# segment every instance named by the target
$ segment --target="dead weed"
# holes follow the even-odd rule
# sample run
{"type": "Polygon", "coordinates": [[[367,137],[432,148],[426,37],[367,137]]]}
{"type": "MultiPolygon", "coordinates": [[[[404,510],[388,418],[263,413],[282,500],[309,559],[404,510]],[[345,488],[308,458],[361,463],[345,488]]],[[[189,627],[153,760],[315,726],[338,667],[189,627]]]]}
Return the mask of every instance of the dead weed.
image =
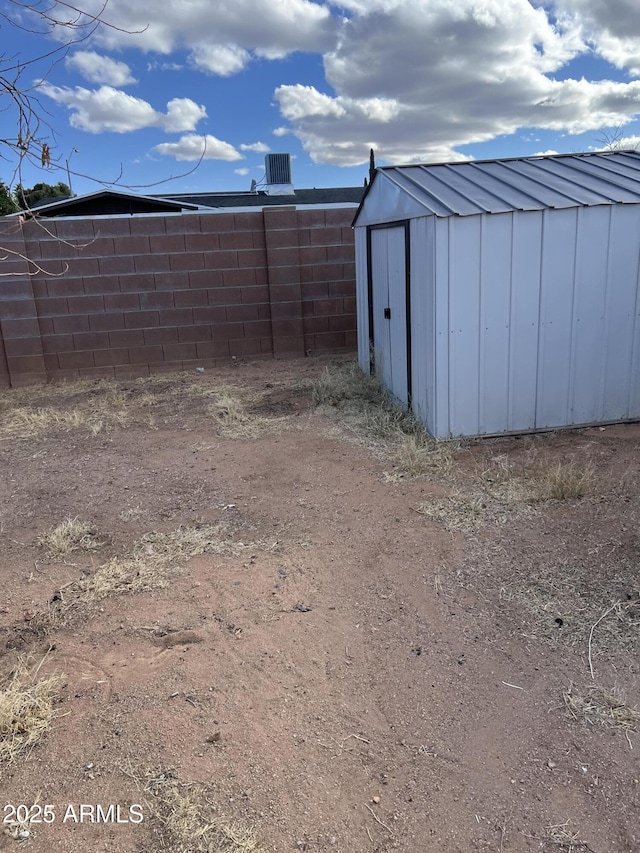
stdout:
{"type": "Polygon", "coordinates": [[[256,853],[262,848],[254,833],[246,828],[225,820],[208,797],[204,786],[179,782],[171,772],[163,772],[148,779],[144,788],[145,792],[151,795],[155,813],[160,825],[160,834],[162,849],[176,853],[256,853]]]}
{"type": "Polygon", "coordinates": [[[542,840],[545,844],[550,843],[554,845],[557,849],[571,853],[588,853],[589,847],[579,839],[579,831],[574,831],[570,825],[570,820],[562,824],[552,825],[547,828],[545,836],[542,840]]]}
{"type": "Polygon", "coordinates": [[[43,534],[37,541],[38,546],[44,548],[49,559],[54,560],[61,560],[76,551],[94,552],[100,549],[105,543],[105,539],[101,538],[92,526],[76,516],[75,518],[69,517],[43,534]]]}
{"type": "Polygon", "coordinates": [[[0,768],[3,763],[11,764],[21,752],[35,745],[44,735],[48,729],[54,714],[54,704],[62,676],[51,676],[47,678],[37,678],[42,662],[36,667],[27,657],[21,657],[12,673],[4,683],[0,683],[0,768]]]}
{"type": "Polygon", "coordinates": [[[606,689],[597,685],[589,685],[585,690],[581,691],[571,684],[567,690],[562,693],[565,707],[568,713],[574,720],[583,722],[588,725],[622,729],[626,731],[640,732],[640,712],[634,707],[629,706],[620,690],[616,688],[606,689]]]}
{"type": "Polygon", "coordinates": [[[232,439],[253,439],[285,429],[289,420],[284,417],[267,417],[250,411],[251,402],[255,403],[256,397],[251,398],[247,393],[232,387],[227,387],[213,390],[210,396],[212,400],[206,408],[207,415],[214,421],[217,433],[222,437],[232,439]]]}
{"type": "MultiPolygon", "coordinates": [[[[540,510],[542,505],[554,500],[577,500],[596,490],[595,468],[590,464],[580,464],[574,461],[551,463],[525,457],[520,460],[512,460],[506,455],[499,455],[478,466],[471,480],[464,488],[458,487],[448,497],[429,500],[416,508],[418,512],[443,523],[449,530],[475,534],[486,523],[503,524],[525,516],[536,515],[540,510]]],[[[452,470],[454,457],[450,454],[443,471],[449,471],[455,480],[456,472],[452,470]]],[[[458,480],[464,480],[459,473],[458,480]]]]}
{"type": "Polygon", "coordinates": [[[38,437],[56,429],[67,431],[76,430],[84,430],[96,435],[104,431],[125,427],[130,421],[129,412],[124,408],[119,396],[109,388],[109,392],[99,397],[81,402],[75,408],[66,408],[49,406],[36,408],[23,405],[9,408],[4,412],[0,428],[0,440],[18,440],[38,437]]]}
{"type": "Polygon", "coordinates": [[[237,554],[247,548],[255,549],[256,543],[246,544],[235,540],[228,525],[220,523],[213,525],[181,526],[169,533],[149,532],[136,542],[130,555],[124,558],[114,557],[94,571],[66,585],[55,593],[47,611],[35,613],[33,621],[44,635],[59,624],[66,624],[92,608],[95,603],[108,597],[125,594],[133,594],[164,588],[172,577],[182,573],[185,563],[194,556],[210,553],[218,555],[237,554]]]}
{"type": "Polygon", "coordinates": [[[385,473],[386,482],[396,482],[404,477],[445,476],[451,471],[456,452],[462,444],[458,441],[444,442],[431,438],[413,414],[400,408],[375,377],[364,374],[355,361],[326,366],[312,387],[312,398],[318,409],[338,420],[334,432],[367,449],[379,458],[392,463],[394,470],[385,473]]]}
{"type": "Polygon", "coordinates": [[[265,434],[279,431],[287,426],[287,417],[265,417],[253,410],[264,395],[258,392],[251,393],[244,387],[216,385],[214,377],[178,373],[118,382],[110,379],[88,380],[57,384],[43,388],[18,389],[4,396],[0,402],[0,440],[16,440],[40,437],[53,430],[84,430],[96,435],[105,431],[136,425],[156,429],[158,415],[172,420],[204,414],[215,421],[217,433],[222,437],[236,439],[253,439],[265,434]]]}

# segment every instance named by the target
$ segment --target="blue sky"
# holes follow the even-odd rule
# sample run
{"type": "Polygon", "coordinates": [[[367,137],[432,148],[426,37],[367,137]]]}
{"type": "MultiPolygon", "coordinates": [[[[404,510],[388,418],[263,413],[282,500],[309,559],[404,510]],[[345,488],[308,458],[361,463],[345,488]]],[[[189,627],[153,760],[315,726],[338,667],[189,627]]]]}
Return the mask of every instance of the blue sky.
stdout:
{"type": "MultiPolygon", "coordinates": [[[[291,0],[109,0],[96,30],[50,26],[33,12],[48,10],[56,21],[70,21],[71,9],[66,3],[0,0],[1,72],[60,47],[55,65],[49,60],[24,66],[18,83],[32,94],[41,123],[29,144],[36,155],[45,141],[51,148],[51,166],[41,170],[24,158],[19,173],[10,147],[0,141],[1,177],[6,183],[67,180],[67,161],[74,192],[82,193],[113,184],[149,192],[248,190],[252,179],[262,180],[266,151],[291,153],[296,187],[361,185],[367,173],[369,147],[374,146],[378,165],[585,151],[599,148],[615,136],[628,148],[640,143],[640,3],[636,0],[344,0],[340,4],[291,0]]],[[[4,90],[0,138],[16,138],[17,117],[4,90]]],[[[103,0],[78,0],[74,5],[89,13],[99,13],[103,0]]]]}

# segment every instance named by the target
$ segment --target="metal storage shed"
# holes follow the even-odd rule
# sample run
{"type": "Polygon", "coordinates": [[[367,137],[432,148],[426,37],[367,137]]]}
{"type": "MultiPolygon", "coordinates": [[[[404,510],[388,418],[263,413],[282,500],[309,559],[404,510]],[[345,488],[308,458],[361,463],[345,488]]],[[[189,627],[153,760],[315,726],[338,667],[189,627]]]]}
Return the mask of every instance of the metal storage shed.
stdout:
{"type": "Polygon", "coordinates": [[[403,405],[411,407],[433,437],[490,435],[640,419],[640,302],[638,295],[640,252],[640,153],[614,152],[378,168],[355,217],[359,363],[364,370],[375,369],[383,383],[403,405]]]}

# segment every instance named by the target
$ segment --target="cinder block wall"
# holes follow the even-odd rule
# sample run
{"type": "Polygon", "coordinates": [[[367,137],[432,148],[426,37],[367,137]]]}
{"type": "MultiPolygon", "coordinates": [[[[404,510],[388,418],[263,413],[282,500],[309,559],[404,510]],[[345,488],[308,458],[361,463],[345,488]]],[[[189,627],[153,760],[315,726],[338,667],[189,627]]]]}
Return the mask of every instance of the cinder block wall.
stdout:
{"type": "Polygon", "coordinates": [[[166,216],[98,217],[19,223],[5,219],[0,225],[0,245],[13,251],[1,264],[0,291],[0,383],[14,385],[85,376],[132,376],[197,366],[210,367],[233,358],[277,357],[356,347],[354,251],[350,209],[310,210],[271,207],[258,212],[182,214],[166,216]]]}

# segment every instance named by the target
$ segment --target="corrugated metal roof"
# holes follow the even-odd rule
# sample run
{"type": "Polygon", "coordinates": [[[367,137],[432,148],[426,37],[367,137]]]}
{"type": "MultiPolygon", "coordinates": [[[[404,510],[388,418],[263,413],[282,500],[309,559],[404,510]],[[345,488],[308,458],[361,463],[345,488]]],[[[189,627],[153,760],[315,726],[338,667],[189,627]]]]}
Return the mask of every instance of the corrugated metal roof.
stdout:
{"type": "Polygon", "coordinates": [[[640,203],[640,153],[630,151],[581,154],[559,155],[509,159],[385,167],[378,169],[375,177],[382,175],[412,197],[428,213],[442,216],[490,213],[623,203],[640,203]]]}

